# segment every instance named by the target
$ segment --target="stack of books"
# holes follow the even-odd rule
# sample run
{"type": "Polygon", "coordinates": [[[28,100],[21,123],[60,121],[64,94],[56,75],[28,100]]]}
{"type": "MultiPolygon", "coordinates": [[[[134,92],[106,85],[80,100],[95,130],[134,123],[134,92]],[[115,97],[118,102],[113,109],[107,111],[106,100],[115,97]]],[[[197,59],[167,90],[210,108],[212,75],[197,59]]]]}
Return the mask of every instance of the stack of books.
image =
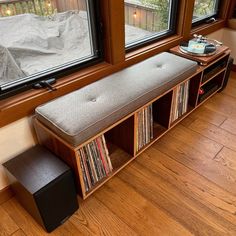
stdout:
{"type": "Polygon", "coordinates": [[[144,146],[150,142],[153,138],[153,112],[152,105],[150,105],[138,112],[138,120],[137,139],[137,150],[139,150],[144,146]]]}
{"type": "Polygon", "coordinates": [[[81,169],[82,167],[83,178],[85,186],[85,190],[88,191],[99,181],[110,174],[111,173],[113,169],[111,161],[109,155],[104,135],[102,135],[81,148],[80,150],[79,148],[80,159],[81,169]]]}
{"type": "Polygon", "coordinates": [[[171,113],[170,120],[171,124],[173,122],[187,112],[188,104],[189,90],[189,86],[190,82],[188,79],[188,81],[177,86],[176,89],[173,90],[173,101],[171,113]]]}

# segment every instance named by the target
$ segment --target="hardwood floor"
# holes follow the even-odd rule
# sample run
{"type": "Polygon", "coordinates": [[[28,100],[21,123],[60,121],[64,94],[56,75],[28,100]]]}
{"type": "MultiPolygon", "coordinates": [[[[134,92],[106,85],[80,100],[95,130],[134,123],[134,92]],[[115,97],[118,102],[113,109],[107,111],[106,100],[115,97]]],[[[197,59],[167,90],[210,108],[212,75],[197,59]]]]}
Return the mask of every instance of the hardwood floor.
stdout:
{"type": "MultiPolygon", "coordinates": [[[[193,235],[211,235],[215,236],[230,235],[236,235],[236,73],[231,73],[231,77],[227,88],[221,93],[217,94],[184,120],[148,149],[140,156],[89,198],[83,202],[80,200],[80,209],[67,221],[49,235],[123,235],[178,235],[182,236],[193,235]]],[[[18,203],[14,197],[0,205],[0,235],[12,235],[17,236],[30,235],[34,236],[47,234],[28,214],[18,203]]]]}

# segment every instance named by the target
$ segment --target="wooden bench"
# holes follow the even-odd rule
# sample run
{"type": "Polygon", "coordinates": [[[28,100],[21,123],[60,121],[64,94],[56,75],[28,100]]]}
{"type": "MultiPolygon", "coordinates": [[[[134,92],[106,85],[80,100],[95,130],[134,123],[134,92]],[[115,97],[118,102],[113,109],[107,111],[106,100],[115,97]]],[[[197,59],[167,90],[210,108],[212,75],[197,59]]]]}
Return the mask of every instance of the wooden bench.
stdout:
{"type": "MultiPolygon", "coordinates": [[[[184,95],[192,94],[191,98],[185,101],[185,113],[189,112],[189,106],[194,107],[197,98],[199,78],[189,80],[195,74],[198,67],[197,63],[181,57],[165,52],[155,56],[84,87],[78,90],[40,106],[36,108],[36,114],[35,125],[39,141],[53,151],[72,167],[77,177],[77,186],[82,198],[86,198],[94,191],[125,166],[144,150],[144,149],[167,131],[170,126],[170,119],[174,93],[172,89],[181,84],[186,85],[187,90],[184,95]],[[153,136],[148,138],[141,149],[137,147],[137,141],[142,123],[139,119],[140,113],[147,118],[154,121],[153,130],[153,136]],[[151,103],[153,108],[153,116],[148,113],[151,103]]],[[[150,122],[146,119],[146,123],[150,122]]]]}

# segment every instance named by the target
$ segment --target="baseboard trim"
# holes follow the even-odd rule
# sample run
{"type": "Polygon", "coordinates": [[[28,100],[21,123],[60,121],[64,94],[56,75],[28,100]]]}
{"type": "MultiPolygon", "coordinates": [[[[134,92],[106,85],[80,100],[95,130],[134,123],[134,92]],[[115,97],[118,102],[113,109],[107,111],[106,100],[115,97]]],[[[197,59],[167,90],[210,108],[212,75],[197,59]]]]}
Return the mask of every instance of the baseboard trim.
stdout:
{"type": "Polygon", "coordinates": [[[8,186],[4,188],[5,189],[0,190],[0,205],[7,201],[8,200],[13,196],[13,193],[10,187],[11,186],[8,186]]]}
{"type": "Polygon", "coordinates": [[[236,65],[234,64],[233,63],[231,70],[235,72],[236,72],[236,65]]]}

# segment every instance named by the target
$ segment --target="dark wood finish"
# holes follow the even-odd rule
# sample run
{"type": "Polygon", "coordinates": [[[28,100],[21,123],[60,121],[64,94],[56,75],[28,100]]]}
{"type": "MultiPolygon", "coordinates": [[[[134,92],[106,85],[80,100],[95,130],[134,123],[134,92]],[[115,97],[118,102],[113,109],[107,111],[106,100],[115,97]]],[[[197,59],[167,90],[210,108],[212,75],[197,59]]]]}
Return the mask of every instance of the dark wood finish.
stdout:
{"type": "Polygon", "coordinates": [[[108,45],[108,46],[105,45],[106,49],[110,50],[111,51],[105,53],[110,56],[106,57],[109,58],[109,62],[113,64],[116,64],[124,61],[125,57],[125,39],[124,32],[125,34],[124,17],[124,1],[122,0],[110,1],[112,0],[103,0],[102,4],[103,8],[102,12],[104,16],[103,15],[104,26],[104,30],[106,34],[105,43],[109,44],[108,45]]]}
{"type": "Polygon", "coordinates": [[[32,194],[34,194],[38,191],[43,187],[47,185],[51,182],[57,177],[63,174],[64,172],[69,170],[69,167],[62,162],[57,159],[53,154],[46,149],[41,147],[39,144],[35,146],[14,158],[4,163],[3,165],[10,173],[14,174],[14,177],[23,184],[26,189],[32,194]]]}
{"type": "MultiPolygon", "coordinates": [[[[192,28],[192,17],[194,6],[194,4],[195,0],[189,0],[187,1],[182,1],[184,2],[184,6],[178,10],[181,12],[179,13],[183,15],[183,18],[182,23],[179,27],[181,31],[181,35],[183,35],[183,40],[185,40],[189,39],[191,30],[192,28]]],[[[179,24],[181,23],[180,21],[179,24]]]]}
{"type": "Polygon", "coordinates": [[[163,96],[153,103],[153,121],[162,125],[163,127],[168,128],[169,126],[169,122],[171,110],[172,95],[172,91],[170,91],[170,92],[163,96]]]}
{"type": "Polygon", "coordinates": [[[202,72],[197,74],[192,78],[190,79],[189,94],[189,100],[188,102],[191,107],[195,107],[197,104],[198,93],[200,85],[201,78],[202,76],[202,72]]]}
{"type": "Polygon", "coordinates": [[[68,166],[44,147],[40,145],[36,145],[6,162],[3,165],[7,171],[8,176],[13,190],[16,195],[16,197],[22,205],[34,218],[42,226],[49,232],[53,230],[58,226],[78,209],[78,205],[72,172],[68,166]]]}
{"type": "Polygon", "coordinates": [[[216,53],[214,55],[210,56],[203,57],[197,56],[193,56],[185,53],[180,50],[179,46],[177,46],[173,48],[170,49],[170,53],[171,52],[175,54],[192,60],[196,61],[202,65],[207,65],[217,58],[221,56],[221,55],[227,53],[228,55],[228,52],[226,52],[230,49],[228,47],[223,45],[223,46],[218,47],[216,53]]]}
{"type": "Polygon", "coordinates": [[[230,8],[229,6],[229,11],[227,15],[227,17],[228,19],[233,18],[233,13],[235,12],[236,6],[236,1],[231,1],[230,8]]]}
{"type": "Polygon", "coordinates": [[[1,190],[0,191],[0,205],[9,200],[13,195],[13,193],[10,187],[11,186],[8,186],[6,187],[1,190]]]}
{"type": "Polygon", "coordinates": [[[106,140],[107,140],[112,143],[124,150],[132,156],[134,156],[134,115],[132,116],[113,128],[107,132],[106,131],[105,136],[106,140]]]}
{"type": "MultiPolygon", "coordinates": [[[[77,160],[75,150],[74,151],[72,147],[67,146],[64,142],[55,138],[53,134],[51,133],[36,120],[35,121],[35,128],[40,145],[41,144],[45,145],[48,149],[54,153],[63,160],[74,170],[78,169],[80,168],[80,164],[77,160]]],[[[81,192],[82,187],[80,184],[82,179],[82,175],[81,177],[78,172],[75,172],[76,182],[77,186],[77,190],[82,196],[82,190],[81,192]]]]}
{"type": "Polygon", "coordinates": [[[232,71],[236,72],[236,64],[233,64],[232,69],[232,71]]]}

